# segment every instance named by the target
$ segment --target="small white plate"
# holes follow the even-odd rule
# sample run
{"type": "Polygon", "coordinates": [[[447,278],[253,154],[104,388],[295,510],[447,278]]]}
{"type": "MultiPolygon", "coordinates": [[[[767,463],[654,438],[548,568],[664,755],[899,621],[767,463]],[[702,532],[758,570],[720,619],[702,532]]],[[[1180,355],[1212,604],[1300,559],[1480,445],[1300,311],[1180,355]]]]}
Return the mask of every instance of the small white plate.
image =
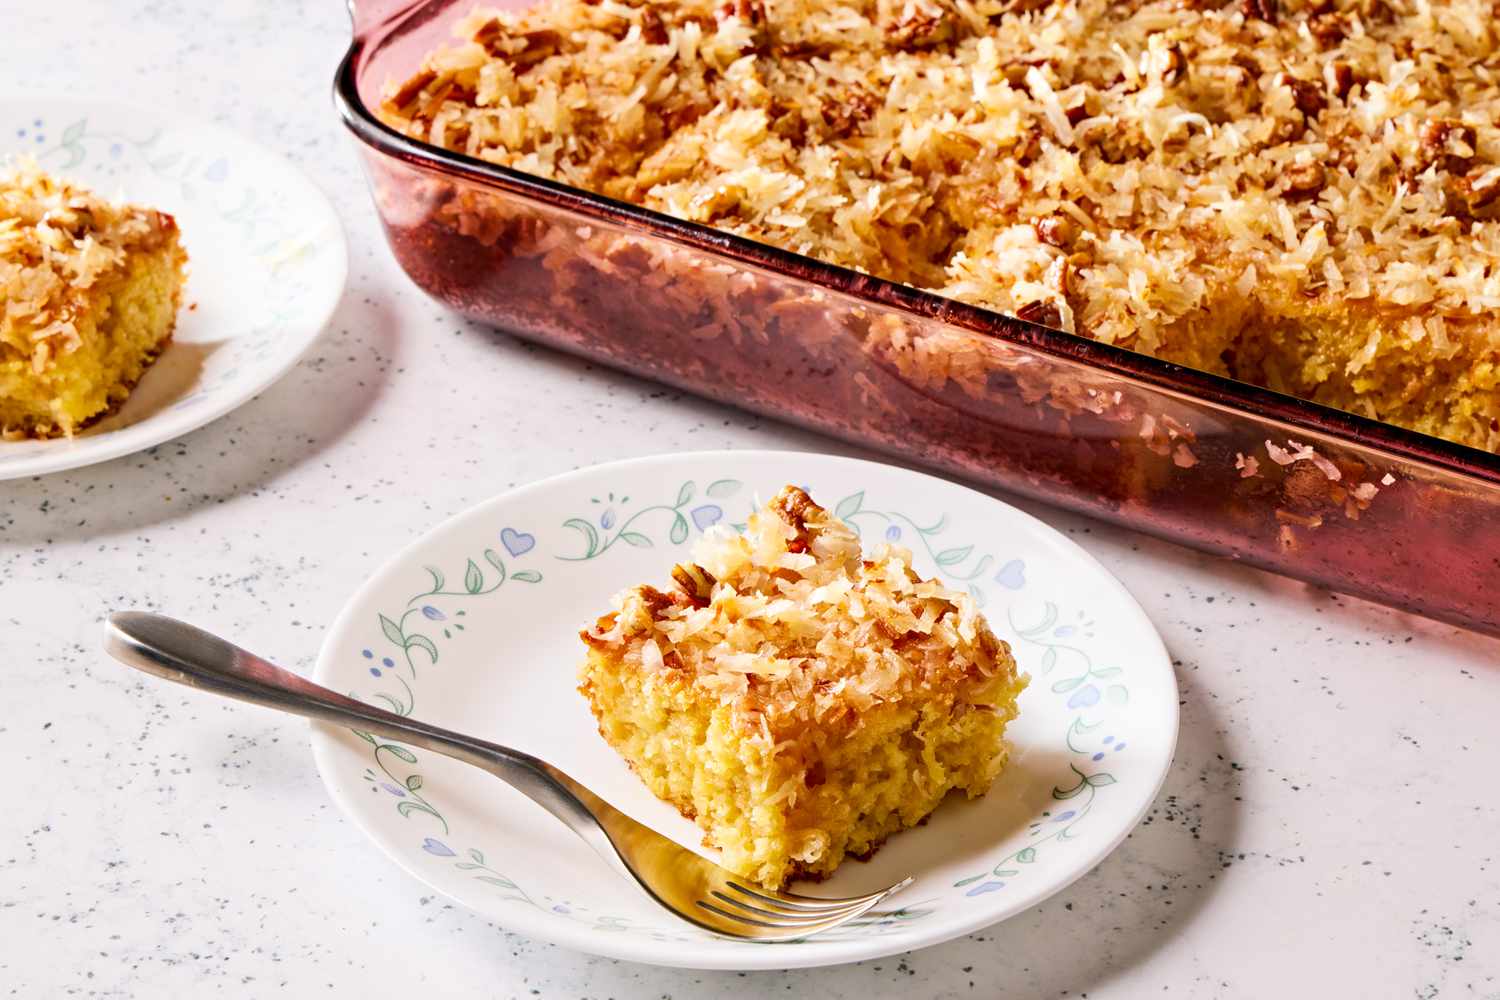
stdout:
{"type": "Polygon", "coordinates": [[[1090,870],[1126,836],[1152,802],[1168,770],[1178,730],[1177,685],[1167,654],[1150,621],[1120,583],[1074,543],[1030,516],[966,487],[895,467],[810,453],[710,452],[653,457],[594,467],[521,488],[454,517],[390,559],[349,603],[330,631],[315,668],[318,682],[372,703],[533,753],[559,766],[622,809],[685,845],[700,843],[698,829],[651,795],[600,737],[574,679],[583,651],[576,632],[605,610],[612,593],[640,582],[662,582],[707,526],[744,521],[756,496],[767,498],[786,483],[799,484],[872,541],[888,537],[914,549],[916,569],[971,589],[1032,680],[1010,731],[1014,759],[988,795],[972,802],[948,800],[925,825],[893,837],[869,863],[850,862],[810,894],[849,895],[915,875],[888,912],[803,942],[775,945],[728,942],[673,922],[548,814],[492,777],[454,761],[325,725],[315,727],[312,747],[325,784],[354,822],[414,876],[511,930],[576,949],[641,962],[700,968],[772,969],[852,962],[915,949],[970,932],[1029,908],[1090,870]]]}
{"type": "Polygon", "coordinates": [[[289,162],[226,128],[163,111],[101,101],[40,97],[0,99],[0,158],[30,154],[49,173],[84,184],[103,197],[119,197],[174,214],[189,256],[189,275],[173,341],[140,382],[123,408],[71,439],[0,442],[0,480],[79,467],[138,451],[201,427],[253,397],[290,369],[326,324],[342,294],[348,268],[343,230],[325,196],[289,162]]]}

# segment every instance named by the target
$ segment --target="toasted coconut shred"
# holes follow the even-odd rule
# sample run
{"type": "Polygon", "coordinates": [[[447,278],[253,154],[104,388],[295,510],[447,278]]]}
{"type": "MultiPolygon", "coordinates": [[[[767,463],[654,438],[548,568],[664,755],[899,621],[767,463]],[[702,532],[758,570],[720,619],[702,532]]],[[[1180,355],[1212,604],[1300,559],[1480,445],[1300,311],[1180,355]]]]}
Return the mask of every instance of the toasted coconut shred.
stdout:
{"type": "Polygon", "coordinates": [[[382,116],[411,137],[1041,323],[1482,446],[1500,447],[1500,325],[1500,95],[1496,0],[1153,0],[750,0],[632,3],[553,0],[523,14],[477,11],[458,26],[460,44],[431,53],[420,73],[391,91],[382,116]]]}

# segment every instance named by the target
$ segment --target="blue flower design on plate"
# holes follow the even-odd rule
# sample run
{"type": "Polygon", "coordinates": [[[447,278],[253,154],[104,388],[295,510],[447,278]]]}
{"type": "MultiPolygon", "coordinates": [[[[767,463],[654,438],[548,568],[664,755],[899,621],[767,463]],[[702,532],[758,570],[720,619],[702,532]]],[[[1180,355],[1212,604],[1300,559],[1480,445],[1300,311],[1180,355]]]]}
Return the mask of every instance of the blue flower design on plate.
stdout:
{"type": "Polygon", "coordinates": [[[1081,708],[1090,707],[1098,703],[1101,696],[1100,692],[1096,686],[1089,684],[1079,689],[1072,694],[1066,703],[1069,708],[1081,708]]]}
{"type": "Polygon", "coordinates": [[[1023,560],[1017,559],[1012,559],[1003,566],[994,577],[993,581],[1010,590],[1020,590],[1026,585],[1025,572],[1025,564],[1023,560]]]}

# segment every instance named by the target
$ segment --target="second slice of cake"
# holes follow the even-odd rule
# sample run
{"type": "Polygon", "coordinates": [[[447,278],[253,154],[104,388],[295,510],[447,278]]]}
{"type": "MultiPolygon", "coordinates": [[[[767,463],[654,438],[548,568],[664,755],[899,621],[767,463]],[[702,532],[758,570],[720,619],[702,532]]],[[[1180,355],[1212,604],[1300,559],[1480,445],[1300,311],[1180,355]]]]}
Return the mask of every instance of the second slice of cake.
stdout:
{"type": "Polygon", "coordinates": [[[186,257],[173,216],[150,208],[108,201],[72,183],[48,176],[29,161],[0,172],[0,437],[11,438],[71,436],[120,406],[172,337],[182,290],[186,257]]]}
{"type": "Polygon", "coordinates": [[[1006,644],[994,636],[969,596],[913,572],[909,551],[884,545],[864,558],[857,535],[790,485],[752,518],[743,536],[716,528],[697,545],[693,562],[674,567],[670,592],[643,584],[616,597],[616,609],[581,634],[589,649],[580,684],[605,737],[653,791],[703,827],[707,844],[720,850],[724,866],[772,888],[797,877],[826,878],[846,856],[868,857],[889,835],[923,821],[950,791],[960,788],[972,798],[987,790],[1008,759],[1004,733],[1025,683],[1006,644]]]}

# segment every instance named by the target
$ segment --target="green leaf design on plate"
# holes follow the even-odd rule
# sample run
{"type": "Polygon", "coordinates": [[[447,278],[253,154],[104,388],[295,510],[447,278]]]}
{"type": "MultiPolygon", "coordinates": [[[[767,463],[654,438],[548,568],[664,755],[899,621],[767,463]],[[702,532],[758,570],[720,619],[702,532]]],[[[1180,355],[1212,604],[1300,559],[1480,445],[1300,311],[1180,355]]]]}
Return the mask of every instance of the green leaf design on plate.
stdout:
{"type": "Polygon", "coordinates": [[[410,751],[398,745],[389,743],[381,745],[378,749],[384,750],[401,760],[414,765],[417,761],[417,757],[410,751]]]}
{"type": "Polygon", "coordinates": [[[541,582],[542,576],[539,572],[532,570],[523,570],[512,575],[511,579],[523,582],[532,583],[541,582]]]}
{"type": "Polygon", "coordinates": [[[1034,862],[1036,858],[1036,851],[1034,847],[1027,847],[1018,852],[1015,856],[1016,861],[1023,864],[1029,864],[1034,862]]]}
{"type": "Polygon", "coordinates": [[[564,525],[578,531],[584,535],[587,547],[584,558],[592,557],[598,550],[599,539],[598,533],[592,524],[580,518],[571,518],[564,521],[564,525]]]}
{"type": "Polygon", "coordinates": [[[866,491],[861,490],[840,500],[835,508],[835,516],[841,520],[845,520],[857,514],[861,509],[866,491]]]}
{"type": "Polygon", "coordinates": [[[1097,788],[1115,784],[1117,779],[1108,773],[1098,773],[1090,775],[1085,779],[1088,785],[1097,788]]]}
{"type": "Polygon", "coordinates": [[[402,648],[406,648],[406,639],[400,627],[396,622],[381,613],[379,619],[382,631],[389,640],[402,648]]]}
{"type": "Polygon", "coordinates": [[[687,539],[689,532],[689,528],[687,520],[679,513],[675,515],[669,534],[669,540],[675,544],[680,544],[687,539]]]}
{"type": "Polygon", "coordinates": [[[486,561],[500,573],[500,584],[505,581],[507,573],[503,559],[500,556],[495,550],[487,548],[483,554],[486,561]]]}
{"type": "Polygon", "coordinates": [[[484,580],[482,572],[473,560],[469,559],[466,565],[464,579],[465,590],[470,594],[476,594],[483,589],[484,580]]]}
{"type": "Polygon", "coordinates": [[[470,848],[468,851],[469,856],[479,865],[483,865],[485,862],[483,853],[475,848],[470,848]]]}
{"type": "Polygon", "coordinates": [[[1044,674],[1050,672],[1056,665],[1058,658],[1058,654],[1055,647],[1048,647],[1043,654],[1041,665],[1041,670],[1044,674]]]}
{"type": "Polygon", "coordinates": [[[1093,670],[1091,675],[1098,679],[1102,679],[1117,676],[1122,672],[1122,668],[1115,666],[1093,670]]]}
{"type": "Polygon", "coordinates": [[[402,801],[397,804],[397,811],[404,818],[410,818],[411,812],[418,812],[430,814],[436,816],[437,814],[434,810],[420,802],[410,801],[402,801]]]}
{"type": "Polygon", "coordinates": [[[502,877],[492,876],[477,876],[478,880],[504,888],[513,890],[518,888],[515,883],[502,877]]]}
{"type": "Polygon", "coordinates": [[[618,538],[626,543],[636,547],[647,548],[653,547],[653,544],[649,538],[644,535],[637,532],[630,531],[621,533],[618,538]]]}
{"type": "Polygon", "coordinates": [[[414,791],[419,790],[423,784],[423,780],[421,776],[417,774],[413,774],[407,777],[405,784],[408,789],[414,791]]]}
{"type": "Polygon", "coordinates": [[[936,561],[939,566],[950,566],[964,561],[973,551],[973,545],[945,549],[937,555],[936,561]]]}
{"type": "Polygon", "coordinates": [[[417,647],[423,649],[434,664],[438,661],[438,651],[436,645],[427,637],[419,634],[415,634],[407,637],[405,648],[417,647]]]}
{"type": "Polygon", "coordinates": [[[433,581],[432,592],[437,592],[442,590],[445,582],[445,576],[439,569],[428,565],[425,569],[432,577],[433,581]]]}
{"type": "Polygon", "coordinates": [[[679,491],[675,507],[679,507],[687,503],[694,497],[696,490],[695,483],[690,480],[683,483],[679,491]]]}
{"type": "Polygon", "coordinates": [[[1079,677],[1068,678],[1053,684],[1051,690],[1055,693],[1066,693],[1080,686],[1086,680],[1086,676],[1077,676],[1079,677]]]}
{"type": "Polygon", "coordinates": [[[713,482],[706,488],[706,492],[709,497],[717,499],[727,498],[738,492],[742,485],[742,481],[731,479],[721,479],[713,482]]]}
{"type": "Polygon", "coordinates": [[[350,729],[350,732],[374,746],[377,742],[374,736],[367,732],[355,729],[350,729]]]}
{"type": "Polygon", "coordinates": [[[61,135],[60,141],[62,145],[69,146],[78,143],[85,134],[87,127],[87,119],[83,118],[76,121],[67,126],[61,135]]]}
{"type": "Polygon", "coordinates": [[[383,702],[390,707],[392,711],[399,715],[406,714],[405,706],[398,700],[389,694],[382,692],[376,692],[373,697],[383,702]]]}
{"type": "Polygon", "coordinates": [[[1105,691],[1104,696],[1106,701],[1112,705],[1124,705],[1128,700],[1128,690],[1124,685],[1115,684],[1109,686],[1105,691]]]}

